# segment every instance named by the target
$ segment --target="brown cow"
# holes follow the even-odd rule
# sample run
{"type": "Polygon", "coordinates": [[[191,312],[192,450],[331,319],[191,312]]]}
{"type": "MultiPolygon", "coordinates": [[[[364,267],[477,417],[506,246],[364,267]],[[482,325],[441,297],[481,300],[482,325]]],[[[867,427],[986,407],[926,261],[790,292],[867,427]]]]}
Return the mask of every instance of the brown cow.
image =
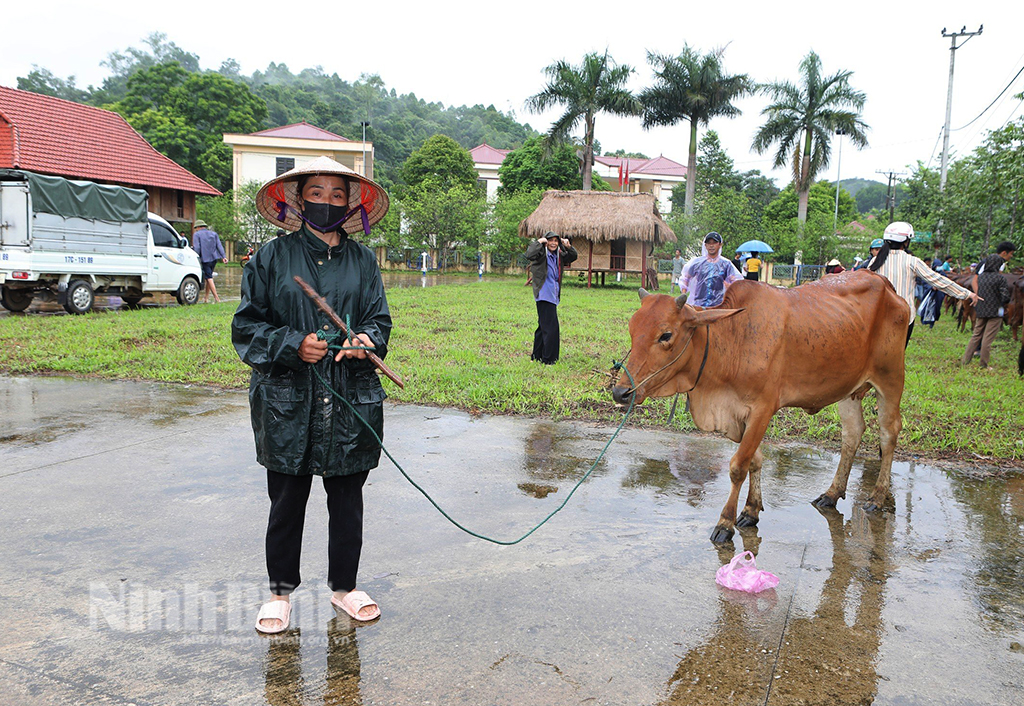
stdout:
{"type": "Polygon", "coordinates": [[[687,391],[692,418],[700,430],[721,432],[740,446],[730,462],[731,492],[710,539],[725,543],[734,535],[734,527],[756,526],[762,506],[759,474],[763,459],[759,447],[772,416],[782,407],[799,407],[812,414],[836,402],[842,424],[842,450],[838,469],[829,489],[812,502],[819,507],[831,507],[845,495],[853,459],[865,428],[861,400],[871,386],[877,391],[882,456],[880,473],[866,509],[879,510],[888,498],[894,448],[901,428],[900,403],[904,386],[904,352],[911,311],[885,278],[863,269],[830,276],[789,290],[745,280],[731,284],[720,307],[706,310],[685,305],[685,296],[651,295],[640,289],[641,306],[628,324],[633,346],[626,367],[636,386],[633,390],[624,371],[612,393],[617,403],[626,405],[633,394],[637,405],[648,397],[664,397],[687,391]],[[749,471],[750,481],[745,507],[737,522],[738,493],[749,471]]]}

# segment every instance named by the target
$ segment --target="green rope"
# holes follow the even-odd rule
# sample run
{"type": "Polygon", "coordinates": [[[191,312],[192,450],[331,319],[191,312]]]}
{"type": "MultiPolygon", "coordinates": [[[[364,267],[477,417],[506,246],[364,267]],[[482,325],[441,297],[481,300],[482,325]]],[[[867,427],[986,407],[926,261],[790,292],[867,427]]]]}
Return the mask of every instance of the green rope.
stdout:
{"type": "MultiPolygon", "coordinates": [[[[316,331],[317,339],[328,342],[328,349],[341,351],[346,350],[374,350],[374,346],[358,346],[352,345],[353,338],[350,335],[345,338],[341,332],[328,333],[322,330],[316,331]],[[348,345],[344,346],[332,345],[337,339],[344,337],[348,345]]],[[[349,315],[345,315],[346,331],[351,331],[349,315]]]]}
{"type": "MultiPolygon", "coordinates": [[[[313,366],[313,373],[331,393],[345,404],[370,432],[380,445],[382,450],[406,479],[450,522],[461,530],[472,536],[495,544],[507,546],[517,544],[525,539],[546,523],[566,505],[576,491],[592,473],[631,415],[636,394],[630,396],[630,404],[619,425],[590,468],[569,492],[564,501],[540,522],[516,540],[498,540],[470,530],[451,517],[424,489],[413,480],[386,448],[381,439],[369,423],[357,412],[352,404],[335,390],[320,374],[313,366]]],[[[632,390],[634,382],[632,376],[622,363],[612,360],[613,369],[623,369],[629,378],[632,390]]]]}

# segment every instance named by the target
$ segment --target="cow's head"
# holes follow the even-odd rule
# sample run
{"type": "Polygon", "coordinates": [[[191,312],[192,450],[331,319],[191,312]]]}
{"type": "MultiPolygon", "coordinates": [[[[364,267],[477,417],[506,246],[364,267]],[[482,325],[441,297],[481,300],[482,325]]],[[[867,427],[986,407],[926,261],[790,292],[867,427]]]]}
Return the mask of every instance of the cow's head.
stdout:
{"type": "Polygon", "coordinates": [[[696,379],[704,354],[704,336],[697,336],[698,329],[739,313],[744,309],[719,309],[699,310],[686,304],[686,294],[675,298],[665,295],[652,295],[642,288],[638,291],[641,302],[640,308],[631,319],[629,325],[632,347],[626,366],[637,389],[631,389],[629,377],[623,371],[612,391],[614,400],[619,404],[628,404],[631,396],[635,395],[635,404],[640,404],[648,397],[663,397],[687,391],[696,379]],[[701,338],[699,345],[694,344],[694,338],[701,338]]]}

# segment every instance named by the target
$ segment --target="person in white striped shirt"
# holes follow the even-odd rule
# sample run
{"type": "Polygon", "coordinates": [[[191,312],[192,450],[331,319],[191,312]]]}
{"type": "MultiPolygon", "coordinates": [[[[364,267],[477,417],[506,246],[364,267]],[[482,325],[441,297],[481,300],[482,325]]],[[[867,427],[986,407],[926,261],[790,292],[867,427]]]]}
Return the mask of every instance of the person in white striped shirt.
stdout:
{"type": "Polygon", "coordinates": [[[867,268],[887,278],[894,287],[896,291],[907,303],[911,313],[910,323],[907,334],[908,344],[914,327],[916,310],[914,294],[916,281],[918,277],[945,294],[960,300],[970,299],[975,304],[979,298],[977,294],[962,287],[931,269],[928,264],[907,252],[906,248],[914,233],[912,226],[905,222],[893,222],[885,229],[882,248],[871,260],[867,268]]]}

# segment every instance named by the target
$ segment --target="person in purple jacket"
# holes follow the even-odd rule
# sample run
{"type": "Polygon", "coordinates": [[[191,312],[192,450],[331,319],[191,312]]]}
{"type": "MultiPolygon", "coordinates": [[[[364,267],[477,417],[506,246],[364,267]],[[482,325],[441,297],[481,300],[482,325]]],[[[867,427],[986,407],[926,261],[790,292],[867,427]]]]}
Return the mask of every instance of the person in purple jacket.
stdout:
{"type": "Polygon", "coordinates": [[[226,264],[225,249],[217,233],[208,227],[204,221],[197,219],[193,233],[192,248],[199,254],[205,286],[203,303],[207,303],[211,293],[216,303],[220,303],[220,299],[213,281],[215,264],[219,260],[226,264]]]}

